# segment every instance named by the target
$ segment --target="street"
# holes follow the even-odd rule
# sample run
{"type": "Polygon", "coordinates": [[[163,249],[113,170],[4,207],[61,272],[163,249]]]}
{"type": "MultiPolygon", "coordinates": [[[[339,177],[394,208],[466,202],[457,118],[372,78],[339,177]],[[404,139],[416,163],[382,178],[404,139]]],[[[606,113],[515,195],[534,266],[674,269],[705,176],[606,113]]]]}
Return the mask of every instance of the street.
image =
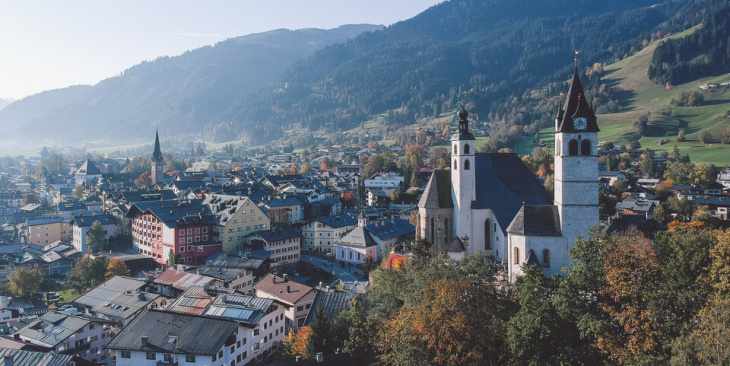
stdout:
{"type": "Polygon", "coordinates": [[[362,278],[354,275],[347,270],[356,271],[361,275],[363,271],[354,267],[350,267],[340,268],[339,264],[336,261],[316,256],[304,254],[301,254],[301,260],[306,263],[310,264],[314,266],[328,271],[343,281],[349,282],[358,281],[362,281],[362,278]],[[324,264],[325,261],[332,263],[332,266],[328,266],[324,264]]]}

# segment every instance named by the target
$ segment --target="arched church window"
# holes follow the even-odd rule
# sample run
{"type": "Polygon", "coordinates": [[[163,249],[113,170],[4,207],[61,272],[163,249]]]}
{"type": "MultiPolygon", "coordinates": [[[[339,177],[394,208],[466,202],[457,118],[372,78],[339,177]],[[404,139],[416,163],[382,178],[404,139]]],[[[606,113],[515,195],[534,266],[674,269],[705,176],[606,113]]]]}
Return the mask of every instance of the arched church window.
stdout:
{"type": "Polygon", "coordinates": [[[561,154],[561,144],[559,139],[556,139],[555,144],[555,154],[556,156],[560,156],[561,154]]]}
{"type": "Polygon", "coordinates": [[[513,249],[513,264],[518,265],[519,263],[519,248],[515,247],[513,249]]]}
{"type": "Polygon", "coordinates": [[[456,158],[453,163],[453,168],[454,170],[458,170],[458,166],[456,158]]]}
{"type": "Polygon", "coordinates": [[[469,144],[465,144],[464,147],[464,154],[469,154],[470,152],[470,148],[469,144]]]}
{"type": "Polygon", "coordinates": [[[581,155],[586,156],[592,155],[591,154],[591,141],[586,139],[581,141],[581,155]]]}
{"type": "Polygon", "coordinates": [[[453,149],[453,154],[458,154],[458,145],[456,144],[454,144],[453,149]]]}
{"type": "Polygon", "coordinates": [[[470,168],[470,162],[467,158],[464,163],[464,170],[469,170],[470,168]]]}
{"type": "Polygon", "coordinates": [[[571,140],[569,143],[569,155],[572,156],[577,156],[578,154],[578,141],[576,140],[571,140]]]}
{"type": "Polygon", "coordinates": [[[545,267],[550,267],[549,249],[543,249],[542,254],[542,266],[545,267]]]}
{"type": "Polygon", "coordinates": [[[444,222],[445,238],[445,243],[447,243],[447,245],[450,241],[450,237],[449,222],[448,218],[444,218],[444,222]]]}
{"type": "Polygon", "coordinates": [[[435,243],[435,221],[433,217],[431,217],[430,228],[431,234],[430,232],[430,237],[431,241],[430,242],[431,244],[435,243]]]}
{"type": "Polygon", "coordinates": [[[491,235],[490,230],[491,224],[489,219],[487,219],[484,224],[484,240],[485,250],[487,250],[491,249],[491,235]]]}

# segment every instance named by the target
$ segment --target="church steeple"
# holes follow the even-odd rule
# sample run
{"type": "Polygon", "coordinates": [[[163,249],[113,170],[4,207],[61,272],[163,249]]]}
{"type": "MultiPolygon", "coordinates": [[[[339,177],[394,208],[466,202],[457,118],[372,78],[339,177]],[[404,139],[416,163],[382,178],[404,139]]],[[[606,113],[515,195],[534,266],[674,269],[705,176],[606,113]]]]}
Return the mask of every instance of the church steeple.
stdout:
{"type": "Polygon", "coordinates": [[[600,132],[597,123],[597,119],[592,109],[588,104],[578,73],[577,60],[573,77],[563,108],[559,110],[556,119],[556,132],[600,132]]]}
{"type": "Polygon", "coordinates": [[[152,160],[161,160],[163,159],[161,151],[160,146],[158,131],[156,131],[156,134],[154,148],[152,156],[152,160]]]}
{"type": "Polygon", "coordinates": [[[158,132],[156,131],[155,143],[153,152],[152,156],[151,167],[151,180],[155,183],[160,183],[164,182],[163,176],[163,172],[164,160],[161,151],[158,132]]]}

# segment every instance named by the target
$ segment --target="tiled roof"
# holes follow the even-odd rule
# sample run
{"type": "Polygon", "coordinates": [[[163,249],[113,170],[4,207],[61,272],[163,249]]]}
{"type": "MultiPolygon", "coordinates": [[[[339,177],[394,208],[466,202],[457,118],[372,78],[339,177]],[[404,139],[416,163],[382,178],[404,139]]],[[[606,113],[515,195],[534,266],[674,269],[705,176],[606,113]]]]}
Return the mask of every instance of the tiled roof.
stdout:
{"type": "Polygon", "coordinates": [[[0,359],[5,359],[6,356],[12,356],[13,364],[15,366],[66,366],[71,365],[75,355],[68,355],[34,351],[10,349],[2,347],[4,348],[0,348],[0,359]]]}
{"type": "Polygon", "coordinates": [[[557,206],[551,205],[524,205],[519,211],[507,229],[507,233],[528,236],[562,236],[561,232],[559,212],[557,206]]]}
{"type": "Polygon", "coordinates": [[[340,291],[318,291],[311,308],[312,309],[308,314],[304,323],[304,325],[310,325],[319,306],[322,306],[328,321],[331,325],[336,315],[342,311],[349,310],[350,297],[348,293],[340,291]]]}
{"type": "Polygon", "coordinates": [[[89,307],[95,312],[114,318],[125,319],[131,316],[151,302],[159,297],[159,295],[139,291],[147,285],[144,280],[121,276],[115,276],[75,300],[74,303],[89,307]]]}
{"type": "Polygon", "coordinates": [[[167,312],[146,309],[141,313],[117,334],[107,346],[108,349],[160,352],[200,355],[213,355],[224,346],[225,342],[234,332],[238,326],[236,322],[214,318],[167,312]],[[142,339],[147,336],[147,345],[142,345],[142,339]]]}
{"type": "Polygon", "coordinates": [[[294,304],[304,299],[314,298],[315,294],[315,290],[311,287],[292,281],[277,276],[272,274],[267,274],[252,287],[258,291],[268,294],[289,304],[294,304]]]}
{"type": "Polygon", "coordinates": [[[91,322],[103,322],[107,323],[110,321],[83,315],[71,315],[53,311],[45,314],[18,331],[18,335],[32,340],[32,343],[40,344],[49,347],[54,347],[84,327],[91,322]]]}
{"type": "Polygon", "coordinates": [[[156,277],[153,282],[155,283],[167,285],[179,290],[186,290],[193,286],[201,286],[210,283],[215,278],[170,269],[166,269],[163,273],[156,277]]]}
{"type": "Polygon", "coordinates": [[[451,171],[436,169],[432,174],[421,198],[418,205],[419,207],[430,208],[454,208],[451,193],[451,171]]]}
{"type": "Polygon", "coordinates": [[[191,200],[153,201],[134,203],[127,214],[127,217],[132,217],[136,211],[143,213],[150,212],[160,220],[164,222],[167,227],[176,228],[180,226],[190,225],[191,223],[202,224],[215,224],[215,219],[208,206],[202,204],[202,200],[196,199],[191,200]]]}
{"type": "Polygon", "coordinates": [[[282,240],[288,239],[297,238],[302,236],[301,232],[292,227],[288,226],[279,227],[269,230],[255,231],[257,232],[251,233],[260,237],[265,241],[269,243],[282,240]]]}
{"type": "Polygon", "coordinates": [[[396,218],[389,220],[380,220],[368,223],[366,228],[372,235],[384,240],[395,238],[413,233],[415,232],[415,226],[403,219],[396,218]]]}
{"type": "Polygon", "coordinates": [[[553,203],[543,186],[524,164],[518,155],[511,153],[495,153],[493,154],[475,154],[476,201],[472,203],[472,208],[483,209],[491,209],[494,213],[499,224],[506,235],[506,228],[524,204],[531,205],[549,205],[553,203]]]}
{"type": "Polygon", "coordinates": [[[358,226],[340,239],[335,241],[337,244],[348,245],[346,246],[366,247],[377,246],[377,242],[373,239],[371,234],[364,227],[358,226]]]}
{"type": "Polygon", "coordinates": [[[260,270],[265,264],[266,258],[264,258],[248,255],[244,252],[222,252],[215,253],[208,258],[205,265],[199,267],[198,274],[221,279],[227,282],[234,280],[242,271],[246,269],[256,272],[260,270]]]}
{"type": "Polygon", "coordinates": [[[311,221],[316,222],[320,222],[328,226],[335,228],[340,228],[348,226],[352,226],[357,224],[357,220],[347,215],[342,215],[338,216],[331,216],[314,219],[311,221]]]}

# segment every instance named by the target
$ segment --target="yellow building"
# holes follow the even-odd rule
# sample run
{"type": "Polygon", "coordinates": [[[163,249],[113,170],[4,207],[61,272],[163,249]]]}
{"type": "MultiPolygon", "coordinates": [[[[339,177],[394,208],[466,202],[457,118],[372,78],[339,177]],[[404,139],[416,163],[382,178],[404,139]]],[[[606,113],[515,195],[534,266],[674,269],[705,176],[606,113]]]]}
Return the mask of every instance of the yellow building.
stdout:
{"type": "Polygon", "coordinates": [[[216,217],[217,223],[214,229],[214,238],[223,245],[222,251],[241,250],[243,247],[243,238],[250,233],[262,230],[266,230],[270,228],[270,219],[250,198],[243,196],[211,194],[204,199],[204,204],[208,205],[216,217]]]}

